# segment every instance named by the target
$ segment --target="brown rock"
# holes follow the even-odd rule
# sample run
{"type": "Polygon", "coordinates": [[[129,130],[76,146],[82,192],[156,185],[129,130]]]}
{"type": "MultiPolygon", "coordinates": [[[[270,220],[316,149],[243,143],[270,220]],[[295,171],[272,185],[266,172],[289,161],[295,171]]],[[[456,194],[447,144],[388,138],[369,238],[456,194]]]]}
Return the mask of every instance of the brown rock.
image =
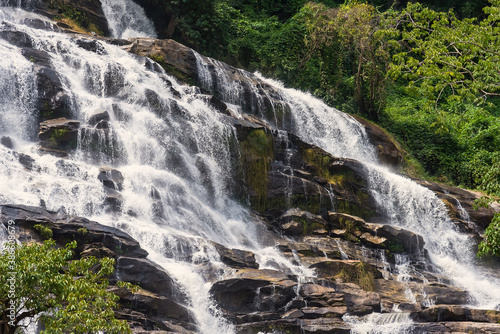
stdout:
{"type": "Polygon", "coordinates": [[[344,294],[345,301],[347,308],[348,312],[355,315],[362,315],[374,312],[380,312],[380,303],[381,299],[379,294],[374,292],[370,292],[360,289],[358,285],[351,283],[337,283],[336,288],[337,292],[344,294]]]}
{"type": "Polygon", "coordinates": [[[134,311],[141,312],[149,315],[166,317],[166,318],[178,320],[185,322],[193,322],[194,320],[188,310],[183,306],[164,296],[160,296],[147,290],[141,289],[134,293],[124,288],[113,287],[109,290],[120,297],[120,303],[124,306],[129,308],[133,307],[134,311]]]}
{"type": "Polygon", "coordinates": [[[363,125],[372,144],[377,147],[377,151],[380,162],[396,168],[396,169],[400,169],[403,161],[404,161],[404,157],[407,153],[402,149],[400,144],[386,131],[382,128],[374,124],[355,115],[350,115],[363,125]]]}
{"type": "Polygon", "coordinates": [[[105,187],[115,190],[119,191],[123,190],[123,186],[124,178],[122,174],[119,170],[109,167],[102,167],[100,168],[99,169],[99,173],[98,177],[99,181],[101,181],[105,187]]]}
{"type": "Polygon", "coordinates": [[[145,38],[133,38],[129,40],[133,43],[123,46],[122,48],[127,51],[145,57],[150,57],[160,62],[167,71],[169,67],[176,72],[170,72],[173,74],[179,79],[185,82],[191,80],[196,82],[197,76],[196,59],[192,50],[189,48],[171,39],[164,39],[164,40],[145,38]]]}
{"type": "Polygon", "coordinates": [[[313,319],[325,317],[331,318],[334,317],[341,317],[345,314],[347,313],[347,307],[345,306],[340,306],[338,307],[305,307],[300,310],[304,313],[304,318],[309,319],[313,319]]]}
{"type": "Polygon", "coordinates": [[[219,244],[214,242],[211,243],[215,248],[219,254],[222,262],[234,268],[251,268],[258,269],[259,266],[255,258],[255,254],[249,251],[245,251],[237,249],[230,249],[219,244]]]}
{"type": "Polygon", "coordinates": [[[49,149],[54,149],[64,151],[70,151],[76,149],[78,138],[78,129],[80,125],[80,121],[69,120],[65,118],[54,119],[45,121],[40,124],[39,140],[42,148],[49,149]]]}

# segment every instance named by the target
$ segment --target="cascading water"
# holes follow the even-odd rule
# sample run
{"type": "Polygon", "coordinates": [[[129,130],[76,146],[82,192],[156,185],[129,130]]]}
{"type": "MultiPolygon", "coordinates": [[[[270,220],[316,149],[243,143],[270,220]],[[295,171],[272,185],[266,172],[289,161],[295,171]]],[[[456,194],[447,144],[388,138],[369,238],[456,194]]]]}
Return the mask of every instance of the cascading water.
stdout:
{"type": "Polygon", "coordinates": [[[211,241],[229,247],[254,251],[262,268],[277,268],[305,277],[313,272],[293,264],[277,252],[273,245],[262,243],[267,232],[256,223],[246,209],[231,199],[232,166],[229,142],[234,135],[234,128],[223,121],[223,116],[192,94],[192,89],[178,84],[163,72],[158,73],[147,70],[143,62],[117,47],[96,41],[94,52],[80,47],[74,38],[51,29],[30,28],[28,16],[41,21],[45,19],[18,9],[0,7],[0,30],[24,32],[29,38],[29,43],[49,58],[50,66],[55,69],[71,104],[71,117],[81,122],[77,152],[65,160],[49,155],[38,155],[32,136],[38,116],[33,105],[36,94],[36,65],[24,57],[20,48],[0,38],[0,55],[4,61],[0,65],[0,135],[11,137],[14,151],[0,144],[0,204],[15,203],[38,206],[42,203],[50,210],[85,216],[127,231],[150,253],[150,258],[165,268],[171,277],[178,281],[188,298],[189,307],[194,315],[201,333],[233,333],[235,329],[220,316],[209,295],[210,282],[206,281],[198,264],[208,260],[215,269],[219,265],[228,275],[232,271],[221,263],[211,241]],[[123,201],[121,213],[109,213],[102,204],[107,194],[97,176],[101,165],[109,165],[120,169],[125,179],[121,193],[123,201]],[[100,130],[88,122],[97,109],[109,112],[109,128],[100,130]],[[27,169],[19,163],[16,154],[25,154],[33,157],[32,168],[27,169]]]}
{"type": "MultiPolygon", "coordinates": [[[[448,216],[446,208],[442,201],[431,191],[378,165],[374,149],[370,144],[362,126],[352,118],[324,104],[310,95],[293,89],[285,89],[281,83],[263,77],[257,73],[257,77],[280,93],[281,99],[290,110],[291,126],[288,130],[305,140],[324,149],[335,156],[351,158],[364,162],[369,174],[369,187],[378,205],[385,213],[387,223],[407,229],[423,236],[426,248],[433,263],[443,275],[447,276],[459,287],[469,292],[471,306],[489,309],[497,307],[500,299],[500,281],[498,277],[490,275],[477,264],[473,242],[470,237],[460,234],[448,216]]],[[[221,75],[208,80],[207,68],[218,65],[205,58],[197,57],[201,83],[214,85],[204,89],[215,90],[216,85],[224,87],[225,83],[213,82],[225,80],[221,75]]],[[[244,76],[248,82],[254,81],[255,75],[239,70],[239,76],[244,76]]],[[[225,90],[216,91],[222,99],[231,101],[232,96],[225,96],[225,90]]],[[[269,123],[278,125],[274,117],[266,117],[269,123]]],[[[434,301],[428,300],[423,303],[429,307],[434,301]]],[[[402,321],[404,326],[409,321],[402,321]]],[[[409,290],[409,295],[414,294],[409,290]]]]}
{"type": "Polygon", "coordinates": [[[425,246],[433,263],[448,277],[458,286],[468,291],[472,297],[471,305],[488,309],[496,308],[500,299],[500,279],[485,272],[477,263],[473,242],[470,237],[459,232],[448,216],[444,203],[431,191],[402,176],[393,173],[386,168],[378,165],[374,149],[369,142],[362,126],[355,120],[326,105],[309,95],[293,89],[285,89],[280,83],[260,77],[267,83],[281,90],[284,98],[290,108],[294,126],[292,131],[306,141],[321,147],[333,155],[355,159],[365,163],[369,174],[369,186],[378,205],[385,213],[389,224],[407,229],[421,235],[425,241],[425,246]],[[341,139],[342,143],[337,142],[341,139]]]}
{"type": "Polygon", "coordinates": [[[153,38],[158,37],[153,24],[146,16],[144,9],[131,0],[122,0],[118,1],[114,0],[100,0],[102,4],[102,8],[107,19],[109,27],[114,38],[146,37],[153,38]]]}
{"type": "MultiPolygon", "coordinates": [[[[95,52],[81,48],[74,38],[55,31],[45,19],[18,9],[0,7],[0,30],[25,32],[35,49],[47,54],[51,65],[56,71],[71,104],[72,117],[82,123],[77,152],[68,160],[37,154],[33,136],[38,117],[35,106],[36,92],[36,64],[24,57],[20,48],[0,38],[0,136],[10,136],[14,149],[0,145],[0,204],[15,203],[38,206],[42,203],[49,209],[88,217],[127,231],[149,251],[151,259],[164,267],[183,288],[201,333],[233,333],[235,328],[220,316],[209,296],[210,284],[197,264],[207,262],[229,274],[230,270],[222,264],[211,242],[216,242],[228,247],[254,251],[261,268],[277,268],[301,277],[311,276],[314,272],[293,264],[277,252],[273,245],[264,243],[266,232],[251,216],[246,209],[233,200],[231,191],[232,173],[230,143],[235,131],[220,114],[192,93],[193,89],[180,85],[163,72],[148,71],[145,66],[146,59],[139,60],[115,46],[96,41],[95,52]],[[97,176],[102,165],[110,165],[119,169],[124,175],[122,213],[108,213],[102,203],[107,195],[97,176]],[[96,129],[89,121],[97,109],[109,112],[109,130],[96,129]],[[28,170],[14,154],[29,154],[34,160],[28,170]],[[47,22],[45,29],[30,28],[32,19],[47,22]]],[[[432,262],[457,285],[469,291],[476,306],[493,308],[500,298],[500,283],[497,278],[486,275],[475,263],[471,242],[455,230],[441,201],[430,191],[377,165],[375,150],[362,127],[350,116],[328,107],[308,94],[285,88],[279,83],[238,70],[237,74],[253,83],[260,81],[272,87],[277,96],[263,95],[261,88],[253,85],[242,86],[232,81],[220,68],[221,64],[196,54],[201,84],[209,91],[217,92],[226,103],[239,104],[246,89],[253,93],[245,109],[266,117],[269,123],[289,131],[337,156],[356,159],[366,164],[372,193],[391,224],[422,234],[432,262]]],[[[153,25],[132,2],[101,0],[115,37],[155,36],[153,25]],[[133,19],[122,13],[135,12],[133,19]]],[[[372,315],[364,320],[375,327],[382,325],[390,332],[406,332],[412,325],[407,315],[383,316],[372,315]]],[[[2,0],[0,6],[25,4],[29,2],[2,0]]],[[[356,333],[367,332],[359,322],[354,329],[356,333]]]]}

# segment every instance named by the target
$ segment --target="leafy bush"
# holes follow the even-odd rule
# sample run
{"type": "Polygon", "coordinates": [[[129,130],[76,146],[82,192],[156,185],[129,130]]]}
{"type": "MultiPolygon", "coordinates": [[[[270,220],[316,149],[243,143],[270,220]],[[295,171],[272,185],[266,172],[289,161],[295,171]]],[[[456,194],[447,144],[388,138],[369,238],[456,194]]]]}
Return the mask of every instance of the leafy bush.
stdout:
{"type": "MultiPolygon", "coordinates": [[[[131,333],[129,326],[125,321],[115,319],[113,310],[117,307],[119,297],[108,291],[108,282],[107,278],[114,270],[115,260],[110,258],[97,259],[93,257],[89,257],[71,261],[76,242],[69,243],[65,248],[55,248],[54,240],[48,240],[43,244],[24,244],[20,245],[13,242],[9,243],[0,254],[0,310],[3,319],[12,319],[11,323],[2,323],[2,333],[14,333],[23,319],[39,315],[45,327],[44,333],[85,333],[102,331],[108,333],[131,333]]],[[[125,283],[125,287],[132,288],[130,284],[125,283]]]]}

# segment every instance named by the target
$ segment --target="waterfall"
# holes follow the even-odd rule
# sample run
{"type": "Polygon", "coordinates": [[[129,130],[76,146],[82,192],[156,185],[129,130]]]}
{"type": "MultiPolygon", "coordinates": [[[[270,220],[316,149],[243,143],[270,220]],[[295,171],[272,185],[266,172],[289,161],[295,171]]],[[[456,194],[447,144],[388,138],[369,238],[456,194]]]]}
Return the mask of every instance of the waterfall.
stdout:
{"type": "MultiPolygon", "coordinates": [[[[474,244],[470,237],[460,233],[450,219],[444,204],[433,192],[404,177],[394,173],[378,164],[374,148],[370,143],[363,127],[351,117],[333,108],[328,107],[321,101],[306,93],[293,89],[285,88],[282,83],[263,77],[258,73],[253,74],[237,69],[239,80],[237,91],[242,91],[257,78],[279,93],[280,100],[284,102],[291,118],[290,126],[284,125],[285,129],[297,135],[303,140],[320,147],[335,156],[355,159],[364,163],[367,169],[370,190],[378,205],[385,214],[386,223],[406,229],[421,235],[424,239],[426,248],[433,263],[442,274],[448,277],[459,287],[469,292],[471,299],[471,306],[490,309],[497,307],[500,296],[500,278],[482,269],[477,262],[474,244]]],[[[232,96],[227,96],[225,88],[218,91],[216,87],[228,87],[225,76],[212,75],[209,81],[210,67],[216,67],[211,72],[219,74],[218,63],[207,58],[198,56],[199,80],[203,86],[206,90],[216,91],[223,100],[232,101],[232,96]]],[[[259,114],[271,124],[280,126],[272,115],[259,114]]]]}
{"type": "Polygon", "coordinates": [[[406,229],[421,235],[424,239],[426,248],[432,261],[442,273],[448,277],[458,286],[468,291],[472,298],[471,306],[490,309],[496,308],[500,299],[500,279],[483,270],[477,262],[473,241],[469,236],[460,233],[449,217],[444,203],[431,191],[406,178],[378,165],[373,148],[369,143],[363,128],[358,122],[334,109],[326,106],[320,101],[305,93],[292,89],[285,89],[281,83],[260,77],[266,82],[282,90],[284,97],[290,107],[296,126],[291,130],[303,139],[324,149],[335,156],[351,158],[364,162],[369,172],[369,186],[378,206],[385,212],[387,223],[406,229]]]}
{"type": "Polygon", "coordinates": [[[431,260],[444,275],[448,277],[459,287],[469,292],[472,306],[488,309],[497,307],[500,296],[500,280],[498,276],[493,276],[481,267],[478,263],[475,252],[474,241],[468,236],[459,232],[457,227],[449,218],[445,204],[431,191],[417,184],[406,178],[392,173],[386,169],[376,166],[371,166],[369,180],[372,192],[379,205],[384,209],[390,223],[415,232],[422,235],[431,260]]]}
{"type": "Polygon", "coordinates": [[[26,25],[21,10],[0,7],[0,30],[13,30],[25,33],[31,45],[48,57],[71,103],[71,118],[81,122],[80,137],[77,151],[66,161],[50,155],[39,155],[31,134],[38,118],[33,105],[36,94],[36,64],[23,56],[20,48],[0,38],[0,54],[4,60],[0,65],[0,121],[0,137],[8,135],[12,139],[14,151],[31,156],[33,168],[28,169],[20,163],[12,149],[0,145],[0,204],[15,203],[38,206],[42,203],[50,210],[85,216],[105,224],[117,227],[131,234],[150,254],[151,259],[164,267],[171,277],[178,281],[189,298],[189,307],[195,316],[202,333],[234,333],[233,327],[220,317],[208,293],[210,286],[197,263],[206,258],[214,268],[218,266],[229,275],[231,270],[221,263],[210,242],[216,242],[228,247],[254,251],[262,268],[282,269],[300,276],[312,275],[312,271],[293,264],[278,252],[273,245],[265,243],[267,231],[249,213],[245,208],[232,199],[231,187],[233,168],[229,142],[234,139],[235,129],[225,121],[222,115],[192,93],[192,89],[179,84],[167,74],[149,71],[144,65],[147,59],[140,60],[116,46],[95,41],[95,52],[81,47],[73,38],[56,31],[32,28],[26,25]],[[119,213],[108,213],[102,203],[107,195],[97,176],[101,165],[120,169],[124,177],[122,195],[123,203],[119,213]],[[109,112],[109,128],[104,132],[88,122],[97,109],[109,112]],[[106,133],[97,143],[89,139],[99,133],[106,133]],[[192,261],[186,261],[186,250],[192,253],[192,261]],[[115,154],[98,154],[111,151],[115,154]]]}
{"type": "MultiPolygon", "coordinates": [[[[199,263],[208,263],[221,278],[231,275],[232,270],[221,262],[212,242],[235,248],[254,252],[261,269],[279,269],[305,283],[314,272],[283,256],[271,242],[267,229],[244,206],[234,199],[234,148],[236,129],[193,88],[182,85],[159,68],[155,71],[151,60],[134,56],[113,45],[88,37],[68,36],[53,29],[47,19],[20,9],[0,7],[0,31],[15,31],[23,34],[30,45],[44,56],[60,82],[71,110],[69,117],[80,122],[77,151],[65,160],[38,152],[35,136],[38,125],[36,60],[24,57],[23,48],[0,38],[0,138],[7,135],[12,141],[12,149],[0,144],[0,204],[44,205],[50,210],[83,216],[125,231],[134,237],[149,254],[149,258],[163,267],[179,284],[188,298],[188,307],[193,313],[201,333],[235,333],[235,327],[223,318],[209,295],[210,284],[199,263]],[[102,204],[108,195],[97,177],[102,166],[116,168],[124,175],[119,212],[111,212],[102,204]],[[98,110],[109,113],[109,128],[97,129],[90,121],[98,110]],[[48,23],[43,30],[29,24],[32,20],[48,23]],[[28,167],[20,162],[19,154],[31,157],[28,167]],[[92,48],[81,47],[92,43],[92,48]]],[[[360,160],[366,165],[371,192],[389,223],[423,235],[426,248],[434,265],[458,286],[467,290],[472,297],[471,304],[478,307],[493,308],[500,299],[500,282],[476,265],[472,242],[457,231],[447,215],[443,203],[429,190],[378,165],[375,148],[370,144],[365,130],[354,118],[326,105],[309,94],[286,88],[280,83],[236,68],[233,73],[240,81],[235,81],[224,69],[227,65],[196,54],[200,84],[235,108],[235,114],[256,113],[278,131],[278,136],[288,149],[287,135],[283,130],[290,132],[336,156],[360,160]]],[[[155,37],[154,28],[142,9],[130,0],[117,1],[101,0],[114,37],[121,38],[136,36],[155,37]]],[[[404,333],[411,329],[411,321],[405,312],[390,316],[373,314],[362,319],[346,318],[353,325],[355,333],[404,333]]],[[[402,281],[406,271],[412,270],[403,259],[398,264],[402,281]]],[[[1,6],[20,6],[30,2],[2,0],[1,6]]],[[[348,257],[338,244],[343,257],[348,257]]]]}
{"type": "Polygon", "coordinates": [[[100,0],[101,2],[103,11],[106,16],[112,37],[117,38],[143,37],[156,38],[157,34],[155,30],[154,25],[147,17],[143,8],[131,0],[100,0]]]}

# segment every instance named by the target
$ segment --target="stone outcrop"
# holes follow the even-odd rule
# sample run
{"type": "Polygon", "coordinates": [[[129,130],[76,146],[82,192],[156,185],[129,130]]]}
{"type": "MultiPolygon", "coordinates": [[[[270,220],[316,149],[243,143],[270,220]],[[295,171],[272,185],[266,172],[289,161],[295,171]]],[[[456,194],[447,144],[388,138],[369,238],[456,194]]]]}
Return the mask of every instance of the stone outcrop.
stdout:
{"type": "MultiPolygon", "coordinates": [[[[144,258],[149,254],[140,247],[138,242],[125,233],[115,228],[105,226],[81,217],[71,216],[58,212],[51,212],[41,208],[17,205],[0,205],[1,211],[0,216],[3,224],[10,220],[14,221],[19,228],[32,231],[35,224],[42,224],[46,227],[52,230],[54,237],[58,242],[62,246],[71,241],[76,240],[80,245],[87,244],[99,243],[110,249],[118,252],[123,256],[130,256],[140,258],[144,258]]],[[[35,234],[29,234],[29,238],[40,240],[35,234]]],[[[27,241],[31,240],[20,236],[20,241],[27,241]]]]}
{"type": "MultiPolygon", "coordinates": [[[[99,0],[80,0],[76,1],[60,0],[42,0],[37,2],[36,3],[36,11],[52,19],[60,20],[60,17],[64,15],[66,11],[74,13],[78,13],[79,27],[99,35],[106,36],[110,35],[108,24],[99,0]]],[[[60,21],[58,25],[62,28],[72,28],[60,21]]]]}
{"type": "Polygon", "coordinates": [[[14,148],[13,147],[13,144],[12,139],[8,136],[2,136],[0,139],[0,144],[1,144],[6,147],[10,149],[14,148]]]}
{"type": "Polygon", "coordinates": [[[222,262],[227,265],[234,268],[249,268],[258,269],[259,265],[256,261],[255,254],[249,251],[245,251],[237,249],[230,249],[214,242],[212,243],[216,250],[219,254],[222,262]]]}
{"type": "Polygon", "coordinates": [[[40,146],[40,150],[62,156],[67,156],[68,153],[76,149],[78,140],[78,130],[81,122],[64,118],[58,118],[45,121],[40,124],[40,130],[39,134],[40,146]]]}
{"type": "Polygon", "coordinates": [[[105,121],[106,122],[110,120],[110,117],[108,111],[104,110],[95,110],[93,114],[91,115],[87,121],[90,125],[94,126],[97,128],[106,128],[110,125],[106,125],[105,121]]]}
{"type": "Polygon", "coordinates": [[[99,258],[104,256],[116,259],[116,271],[110,279],[111,284],[121,279],[138,285],[142,288],[135,294],[122,288],[112,287],[111,291],[120,297],[120,308],[117,312],[117,316],[130,321],[132,327],[139,326],[143,329],[152,330],[156,329],[167,330],[177,328],[176,333],[189,333],[195,329],[193,318],[189,310],[183,305],[185,297],[172,278],[159,266],[145,258],[149,254],[140,247],[139,243],[121,230],[112,227],[108,227],[82,217],[72,216],[57,212],[51,212],[41,208],[18,205],[0,205],[0,223],[5,225],[10,221],[14,221],[16,228],[16,237],[23,242],[41,242],[44,238],[37,230],[35,225],[42,225],[51,232],[58,245],[62,246],[71,241],[76,240],[78,245],[75,251],[77,257],[94,256],[99,258]]]}
{"type": "Polygon", "coordinates": [[[194,55],[193,50],[173,40],[168,39],[164,40],[154,39],[134,38],[129,40],[130,44],[123,45],[122,48],[127,51],[144,57],[148,57],[152,59],[162,66],[166,72],[176,77],[180,80],[187,83],[196,83],[197,78],[196,65],[196,59],[194,55]]]}
{"type": "Polygon", "coordinates": [[[122,174],[119,170],[113,168],[107,167],[101,167],[99,170],[98,180],[102,182],[104,186],[111,189],[120,191],[123,190],[123,186],[124,178],[122,174]]]}

